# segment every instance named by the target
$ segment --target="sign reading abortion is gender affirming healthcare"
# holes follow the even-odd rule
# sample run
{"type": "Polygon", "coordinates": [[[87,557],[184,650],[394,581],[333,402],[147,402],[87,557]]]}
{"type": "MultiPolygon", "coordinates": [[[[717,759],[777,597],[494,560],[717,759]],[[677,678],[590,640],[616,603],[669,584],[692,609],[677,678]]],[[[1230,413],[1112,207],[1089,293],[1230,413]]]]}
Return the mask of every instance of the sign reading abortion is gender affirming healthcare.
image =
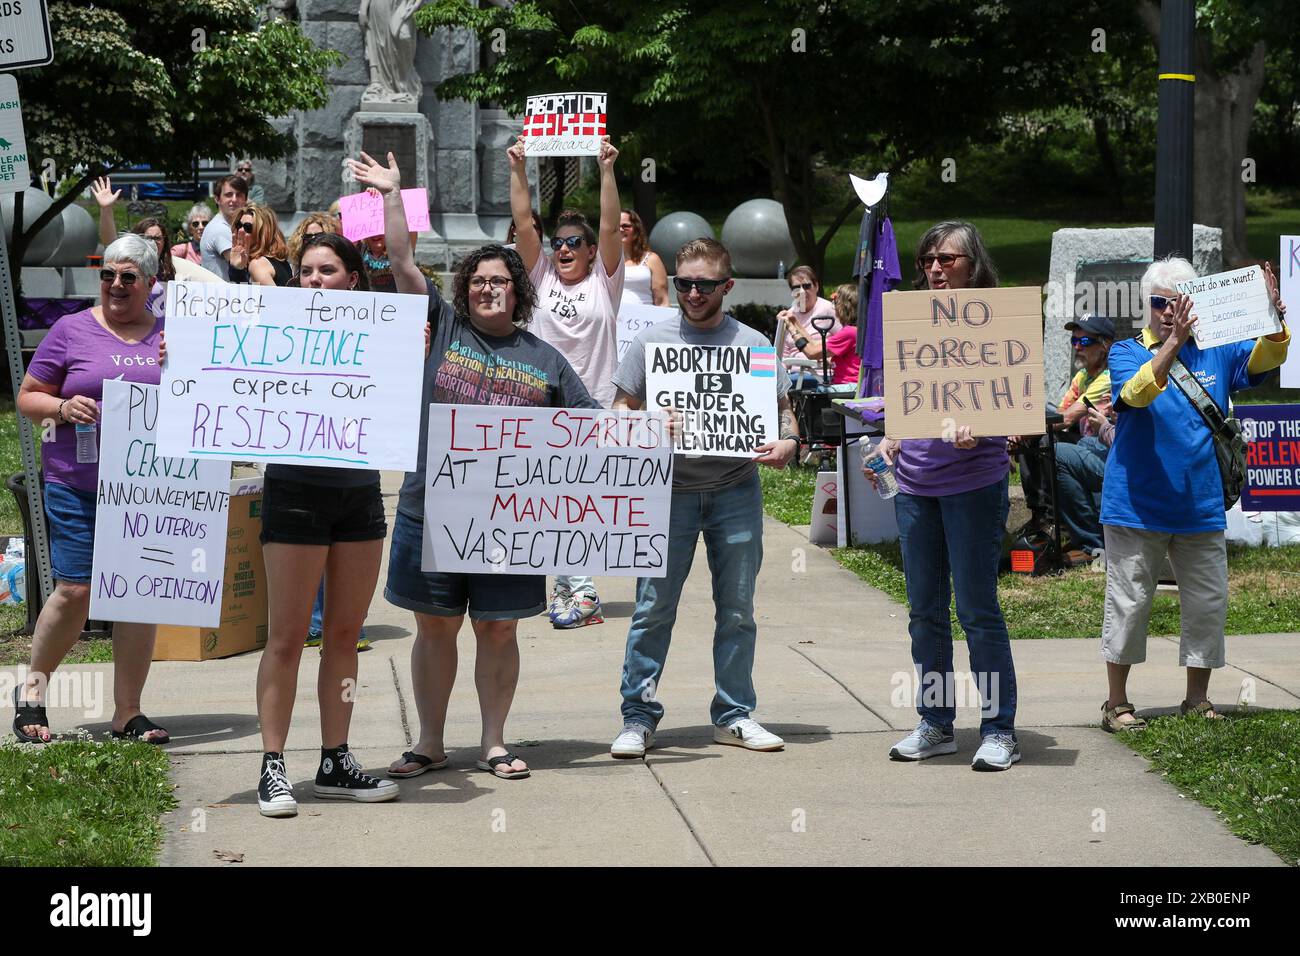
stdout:
{"type": "Polygon", "coordinates": [[[174,281],[167,292],[167,361],[162,378],[159,446],[161,454],[365,469],[414,470],[417,454],[427,302],[423,296],[366,292],[174,281]]]}
{"type": "Polygon", "coordinates": [[[527,97],[521,137],[528,155],[568,156],[599,155],[601,139],[606,133],[606,111],[607,93],[558,93],[532,96],[527,97]]]}
{"type": "Polygon", "coordinates": [[[974,436],[1041,434],[1045,431],[1042,295],[1037,287],[995,289],[931,290],[886,293],[883,298],[885,421],[889,436],[901,438],[953,439],[956,428],[969,425],[974,436]]]}
{"type": "Polygon", "coordinates": [[[574,409],[435,404],[430,406],[422,568],[426,571],[482,573],[599,575],[664,577],[672,478],[672,449],[664,413],[574,409]]]}
{"type": "Polygon", "coordinates": [[[102,427],[89,615],[94,619],[216,628],[220,624],[229,505],[230,469],[228,462],[159,456],[155,434],[159,411],[159,386],[112,380],[104,381],[102,427]]]}
{"type": "Polygon", "coordinates": [[[1271,305],[1262,269],[1255,265],[1244,268],[1176,283],[1177,291],[1190,296],[1193,302],[1192,310],[1196,317],[1193,333],[1198,347],[1204,349],[1253,339],[1280,331],[1280,322],[1271,305]]]}
{"type": "Polygon", "coordinates": [[[647,406],[655,408],[677,408],[683,415],[683,428],[675,450],[686,454],[752,458],[760,446],[777,439],[779,430],[777,414],[777,363],[775,347],[703,346],[668,344],[650,344],[647,362],[647,406]]]}

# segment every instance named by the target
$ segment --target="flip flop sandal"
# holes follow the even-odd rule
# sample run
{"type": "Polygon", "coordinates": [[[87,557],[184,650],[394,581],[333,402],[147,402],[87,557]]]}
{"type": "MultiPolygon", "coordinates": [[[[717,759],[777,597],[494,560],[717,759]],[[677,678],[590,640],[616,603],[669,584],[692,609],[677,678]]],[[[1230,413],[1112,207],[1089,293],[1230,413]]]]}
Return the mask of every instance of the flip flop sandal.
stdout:
{"type": "Polygon", "coordinates": [[[1144,730],[1147,726],[1147,722],[1142,718],[1136,716],[1134,705],[1127,703],[1122,703],[1111,709],[1103,702],[1102,706],[1103,718],[1101,726],[1107,732],[1114,733],[1124,730],[1144,730]],[[1134,721],[1130,723],[1121,722],[1118,718],[1125,714],[1134,715],[1134,721]]]}
{"type": "Polygon", "coordinates": [[[162,745],[170,742],[170,738],[165,729],[151,721],[146,715],[139,714],[126,723],[123,731],[111,731],[112,738],[120,740],[131,739],[138,739],[143,742],[155,745],[162,745]],[[162,731],[164,735],[161,739],[157,738],[150,740],[144,739],[144,735],[151,731],[162,731]]]}
{"type": "Polygon", "coordinates": [[[47,712],[43,705],[20,700],[21,686],[16,686],[13,691],[13,698],[16,710],[13,726],[13,731],[19,742],[26,743],[46,743],[45,739],[37,735],[26,734],[21,728],[26,725],[32,725],[49,726],[47,712]]]}
{"type": "Polygon", "coordinates": [[[480,759],[476,764],[477,768],[491,773],[495,776],[504,779],[522,779],[530,776],[531,770],[527,769],[520,771],[503,771],[499,769],[502,764],[508,766],[515,760],[520,758],[508,752],[505,754],[489,758],[485,761],[480,759]]]}
{"type": "Polygon", "coordinates": [[[414,763],[418,765],[415,770],[407,771],[400,771],[388,770],[387,775],[391,778],[409,778],[418,776],[428,771],[443,769],[449,765],[449,756],[444,755],[441,761],[435,761],[428,756],[412,751],[408,751],[402,754],[403,763],[414,763]]]}

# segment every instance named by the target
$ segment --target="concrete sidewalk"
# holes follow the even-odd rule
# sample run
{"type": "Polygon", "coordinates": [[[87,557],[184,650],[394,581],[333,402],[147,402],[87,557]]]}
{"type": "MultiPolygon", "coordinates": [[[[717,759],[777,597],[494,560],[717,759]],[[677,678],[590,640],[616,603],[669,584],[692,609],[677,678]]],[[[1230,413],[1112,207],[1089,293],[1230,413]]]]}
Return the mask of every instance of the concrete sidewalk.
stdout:
{"type": "MultiPolygon", "coordinates": [[[[910,765],[888,760],[888,748],[916,723],[905,609],[866,585],[790,528],[768,519],[758,598],[759,646],[755,677],[761,722],[788,740],[784,753],[762,754],[713,744],[710,725],[712,609],[707,565],[701,549],[685,593],[660,696],[668,712],[647,761],[614,761],[607,749],[620,728],[618,684],[633,593],[632,579],[600,579],[607,623],[573,632],[554,631],[543,616],[520,624],[522,671],[507,738],[535,771],[527,781],[503,781],[476,770],[480,721],[473,683],[474,639],[462,630],[460,672],[446,731],[452,767],[402,782],[400,800],[375,806],[316,800],[309,794],[320,746],[314,688],[317,651],[305,651],[286,762],[301,804],[298,818],[272,821],[257,814],[255,792],[261,752],[253,693],[259,654],[203,663],[156,663],[145,694],[148,714],[169,728],[179,808],[165,819],[164,865],[212,865],[223,850],[256,865],[489,864],[677,864],[1281,865],[1272,851],[1240,842],[1209,812],[1148,771],[1148,763],[1096,726],[1106,685],[1097,640],[1016,641],[1022,762],[1006,773],[974,774],[968,762],[978,743],[976,706],[958,712],[959,754],[910,765]]],[[[414,619],[376,596],[367,626],[375,648],[362,655],[351,745],[365,767],[379,771],[408,748],[418,729],[408,670],[414,619]]],[[[1300,634],[1228,638],[1230,662],[1211,684],[1215,699],[1231,704],[1250,680],[1258,707],[1300,708],[1300,634]]],[[[1152,639],[1148,664],[1134,671],[1132,695],[1143,710],[1175,708],[1184,690],[1175,640],[1152,639]]],[[[52,710],[55,731],[71,730],[79,715],[52,710]]],[[[969,668],[964,643],[957,644],[955,667],[969,668]]]]}

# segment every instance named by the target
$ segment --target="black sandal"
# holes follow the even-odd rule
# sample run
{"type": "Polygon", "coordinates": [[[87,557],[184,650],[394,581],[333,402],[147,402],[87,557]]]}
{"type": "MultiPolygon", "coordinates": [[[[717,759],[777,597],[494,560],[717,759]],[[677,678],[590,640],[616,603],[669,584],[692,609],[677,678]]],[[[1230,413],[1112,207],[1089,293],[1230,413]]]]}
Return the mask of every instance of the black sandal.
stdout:
{"type": "Polygon", "coordinates": [[[518,771],[499,769],[503,763],[508,767],[511,763],[520,758],[508,752],[504,754],[489,758],[485,761],[480,759],[476,764],[479,769],[489,772],[502,779],[521,779],[529,777],[531,773],[530,769],[518,771]]]}
{"type": "Polygon", "coordinates": [[[439,761],[435,762],[431,757],[412,751],[408,751],[402,754],[402,760],[404,764],[413,763],[417,765],[417,769],[410,771],[396,771],[389,769],[386,774],[391,778],[403,779],[418,776],[428,771],[442,769],[448,766],[450,757],[446,755],[439,761]]]}
{"type": "Polygon", "coordinates": [[[143,714],[139,714],[126,723],[123,731],[111,730],[111,736],[115,739],[121,740],[130,739],[138,739],[143,742],[155,745],[162,745],[170,742],[170,737],[165,729],[153,722],[143,714]],[[144,735],[152,731],[162,731],[164,737],[150,740],[144,739],[144,735]]]}
{"type": "Polygon", "coordinates": [[[30,735],[21,730],[23,726],[37,725],[48,727],[49,725],[46,709],[42,704],[33,704],[29,702],[20,700],[21,686],[15,686],[13,693],[13,698],[16,710],[13,726],[13,731],[20,743],[44,743],[48,742],[38,735],[30,735]]]}

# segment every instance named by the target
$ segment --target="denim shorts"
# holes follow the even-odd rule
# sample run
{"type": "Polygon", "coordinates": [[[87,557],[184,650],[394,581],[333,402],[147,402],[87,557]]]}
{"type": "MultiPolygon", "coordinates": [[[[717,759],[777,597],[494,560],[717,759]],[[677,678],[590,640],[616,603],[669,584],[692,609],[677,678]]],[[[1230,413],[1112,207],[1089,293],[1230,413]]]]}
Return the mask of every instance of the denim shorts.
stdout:
{"type": "Polygon", "coordinates": [[[382,495],[378,483],[354,487],[338,487],[291,481],[267,477],[263,485],[261,542],[327,546],[335,542],[356,542],[384,539],[387,531],[382,495]]]}
{"type": "Polygon", "coordinates": [[[539,614],[545,609],[546,576],[497,573],[477,574],[455,572],[425,572],[421,570],[424,523],[398,511],[395,519],[384,596],[391,604],[421,614],[450,617],[464,615],[467,609],[471,619],[486,621],[512,621],[539,614]]]}
{"type": "Polygon", "coordinates": [[[87,584],[91,582],[97,496],[95,492],[85,492],[57,482],[46,482],[44,496],[48,527],[53,579],[65,582],[87,584]]]}

